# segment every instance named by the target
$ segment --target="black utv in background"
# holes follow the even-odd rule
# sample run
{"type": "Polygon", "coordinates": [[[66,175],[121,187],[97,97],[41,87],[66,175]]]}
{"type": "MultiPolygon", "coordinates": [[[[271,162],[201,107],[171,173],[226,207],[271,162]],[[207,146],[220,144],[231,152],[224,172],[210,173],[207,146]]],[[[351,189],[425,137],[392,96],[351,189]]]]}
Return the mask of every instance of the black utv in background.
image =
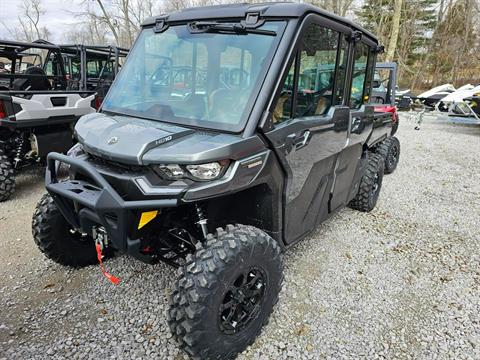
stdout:
{"type": "Polygon", "coordinates": [[[317,225],[345,206],[368,212],[374,208],[380,193],[384,171],[384,158],[374,151],[391,136],[391,113],[375,113],[373,105],[367,104],[371,90],[376,56],[380,48],[374,36],[351,22],[306,4],[274,3],[258,5],[231,5],[191,9],[147,20],[121,72],[110,89],[99,113],[81,117],[74,131],[79,142],[67,155],[49,154],[46,181],[47,193],[39,203],[33,218],[33,236],[41,251],[57,263],[78,267],[96,263],[98,255],[122,252],[148,263],[162,261],[180,268],[168,316],[171,329],[183,349],[197,359],[230,359],[254,341],[269,317],[278,298],[282,281],[282,252],[302,239],[317,225]],[[69,171],[67,180],[58,175],[62,168],[69,171]],[[322,67],[332,71],[316,71],[322,67]]]}

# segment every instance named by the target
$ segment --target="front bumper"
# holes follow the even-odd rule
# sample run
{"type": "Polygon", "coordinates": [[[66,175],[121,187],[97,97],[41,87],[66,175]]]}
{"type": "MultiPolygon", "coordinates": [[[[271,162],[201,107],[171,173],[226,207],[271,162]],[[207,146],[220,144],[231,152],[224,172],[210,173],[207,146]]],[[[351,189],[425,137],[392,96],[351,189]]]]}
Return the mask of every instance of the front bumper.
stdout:
{"type": "Polygon", "coordinates": [[[139,219],[139,215],[142,211],[157,210],[168,207],[174,207],[178,205],[178,199],[158,199],[131,201],[125,201],[97,170],[94,166],[84,160],[55,153],[50,153],[47,158],[46,187],[62,214],[73,228],[85,233],[92,234],[94,227],[103,227],[107,233],[109,240],[115,249],[133,256],[145,262],[150,262],[150,258],[141,253],[141,240],[134,237],[131,229],[135,229],[139,219]],[[75,172],[87,177],[90,181],[76,180],[58,181],[56,162],[67,164],[75,172]]]}

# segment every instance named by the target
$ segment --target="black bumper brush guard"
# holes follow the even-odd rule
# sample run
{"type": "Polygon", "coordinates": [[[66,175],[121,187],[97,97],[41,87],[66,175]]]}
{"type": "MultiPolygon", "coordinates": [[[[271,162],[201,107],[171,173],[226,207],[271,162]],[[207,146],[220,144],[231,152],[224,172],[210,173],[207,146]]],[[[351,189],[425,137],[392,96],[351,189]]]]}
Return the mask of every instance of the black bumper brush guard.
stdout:
{"type": "Polygon", "coordinates": [[[54,200],[61,213],[73,228],[89,235],[93,235],[95,227],[103,227],[110,241],[115,249],[121,252],[126,253],[146,263],[151,263],[156,260],[151,256],[143,254],[141,250],[141,240],[129,237],[130,224],[138,223],[141,211],[156,210],[164,208],[177,206],[177,199],[162,199],[131,201],[125,201],[95,168],[86,161],[57,153],[50,153],[47,158],[46,183],[47,190],[54,200]],[[92,180],[94,184],[81,180],[66,180],[59,181],[57,171],[60,163],[68,165],[72,170],[85,176],[92,180]]]}

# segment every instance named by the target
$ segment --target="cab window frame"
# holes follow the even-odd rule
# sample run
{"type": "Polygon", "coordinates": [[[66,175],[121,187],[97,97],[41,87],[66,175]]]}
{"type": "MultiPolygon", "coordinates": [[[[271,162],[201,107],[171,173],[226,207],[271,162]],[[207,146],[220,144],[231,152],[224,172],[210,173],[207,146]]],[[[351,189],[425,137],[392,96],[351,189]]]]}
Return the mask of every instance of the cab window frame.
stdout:
{"type": "MultiPolygon", "coordinates": [[[[312,49],[316,51],[314,55],[310,55],[304,46],[305,42],[301,40],[301,45],[298,50],[297,61],[298,65],[296,69],[297,75],[297,83],[295,89],[296,98],[294,104],[294,118],[302,119],[300,118],[314,117],[326,115],[328,109],[332,107],[334,102],[334,93],[333,93],[340,64],[338,63],[339,55],[339,46],[341,42],[341,33],[337,31],[319,24],[313,23],[309,27],[305,33],[309,31],[317,35],[322,35],[331,36],[332,45],[336,41],[335,47],[328,49],[312,49]],[[333,81],[329,102],[330,102],[329,107],[320,113],[315,113],[311,114],[305,113],[301,115],[298,114],[299,109],[298,105],[298,96],[300,91],[304,92],[308,89],[301,88],[300,79],[301,75],[304,75],[304,72],[300,73],[300,69],[302,68],[302,61],[308,61],[307,58],[316,57],[318,52],[330,52],[334,53],[334,66],[331,74],[331,78],[333,81]]],[[[318,69],[319,65],[329,65],[327,64],[321,64],[317,63],[314,82],[317,87],[318,75],[318,69]]],[[[315,102],[311,100],[311,104],[308,104],[307,108],[310,106],[315,106],[315,102]]],[[[322,95],[325,99],[327,97],[322,95]]]]}
{"type": "Polygon", "coordinates": [[[353,75],[353,70],[355,66],[355,52],[358,45],[365,45],[368,49],[368,56],[366,64],[365,72],[365,76],[362,93],[361,102],[358,106],[352,106],[352,97],[353,77],[350,79],[350,83],[347,87],[348,87],[348,93],[345,97],[345,105],[349,107],[351,110],[356,111],[360,109],[365,105],[370,104],[371,96],[373,85],[373,74],[375,67],[378,52],[377,51],[378,44],[366,36],[364,34],[361,39],[353,43],[351,49],[352,54],[351,58],[351,62],[352,74],[353,75]]]}
{"type": "Polygon", "coordinates": [[[349,91],[347,91],[349,78],[345,75],[343,80],[342,103],[336,103],[336,97],[334,91],[337,91],[339,84],[337,84],[338,69],[339,65],[342,61],[340,54],[342,41],[346,41],[346,55],[347,61],[344,68],[348,69],[349,63],[348,59],[351,52],[352,43],[348,39],[353,32],[352,28],[346,25],[341,24],[318,14],[309,14],[304,20],[300,29],[297,34],[288,57],[287,65],[282,71],[282,75],[279,81],[271,103],[269,107],[270,119],[270,124],[267,128],[274,129],[283,124],[291,122],[293,119],[306,120],[327,116],[328,112],[323,114],[301,117],[295,117],[295,111],[297,104],[299,74],[300,62],[302,47],[302,43],[304,36],[314,24],[330,31],[334,31],[338,33],[338,37],[336,49],[337,53],[335,62],[334,81],[332,92],[332,103],[331,107],[346,104],[349,91]],[[283,90],[285,82],[293,65],[295,65],[293,89],[292,94],[292,106],[289,112],[289,117],[282,121],[274,123],[273,115],[278,101],[283,90]]]}

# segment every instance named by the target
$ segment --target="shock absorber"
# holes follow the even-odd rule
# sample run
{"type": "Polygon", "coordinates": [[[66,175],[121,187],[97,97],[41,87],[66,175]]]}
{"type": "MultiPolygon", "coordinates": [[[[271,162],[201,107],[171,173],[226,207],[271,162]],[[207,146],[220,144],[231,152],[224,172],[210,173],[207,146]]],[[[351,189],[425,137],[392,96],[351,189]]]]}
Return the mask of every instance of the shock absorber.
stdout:
{"type": "Polygon", "coordinates": [[[15,150],[14,162],[14,166],[16,169],[22,160],[22,156],[25,140],[23,133],[19,138],[17,144],[17,146],[15,150]]]}
{"type": "Polygon", "coordinates": [[[195,204],[195,208],[197,217],[197,221],[196,223],[201,229],[204,238],[205,240],[208,234],[207,222],[207,218],[206,218],[202,208],[197,204],[195,204]]]}

